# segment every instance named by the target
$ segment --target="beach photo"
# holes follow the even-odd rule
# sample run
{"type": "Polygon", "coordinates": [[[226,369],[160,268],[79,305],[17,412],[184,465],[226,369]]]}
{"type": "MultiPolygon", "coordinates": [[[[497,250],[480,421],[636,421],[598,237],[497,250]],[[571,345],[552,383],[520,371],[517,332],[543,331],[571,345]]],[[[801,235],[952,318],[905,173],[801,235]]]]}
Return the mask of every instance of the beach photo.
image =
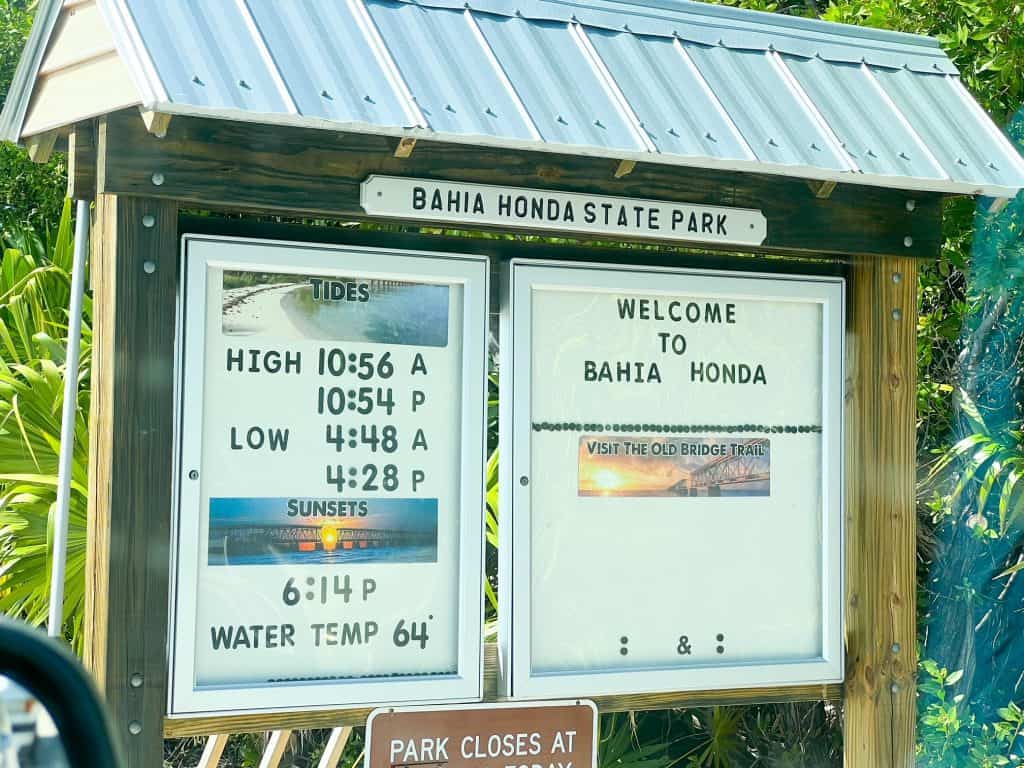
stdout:
{"type": "Polygon", "coordinates": [[[425,563],[437,561],[437,499],[254,498],[210,498],[207,565],[222,566],[298,564],[425,563]]]}
{"type": "Polygon", "coordinates": [[[608,497],[705,497],[770,496],[770,440],[766,438],[661,437],[584,435],[579,440],[579,466],[578,495],[608,497]]]}
{"type": "Polygon", "coordinates": [[[224,270],[223,275],[222,308],[222,332],[228,336],[264,336],[282,339],[309,339],[443,347],[447,345],[451,286],[350,276],[288,274],[233,270],[224,270]]]}

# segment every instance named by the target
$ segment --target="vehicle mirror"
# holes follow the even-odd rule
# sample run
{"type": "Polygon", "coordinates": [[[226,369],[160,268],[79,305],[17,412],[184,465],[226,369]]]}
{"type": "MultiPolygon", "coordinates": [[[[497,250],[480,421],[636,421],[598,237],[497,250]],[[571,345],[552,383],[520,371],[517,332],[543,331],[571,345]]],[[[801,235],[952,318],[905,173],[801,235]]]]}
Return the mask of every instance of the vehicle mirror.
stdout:
{"type": "Polygon", "coordinates": [[[10,618],[0,617],[0,768],[75,768],[100,765],[115,768],[122,764],[108,719],[95,688],[78,660],[64,647],[37,630],[10,618]]]}

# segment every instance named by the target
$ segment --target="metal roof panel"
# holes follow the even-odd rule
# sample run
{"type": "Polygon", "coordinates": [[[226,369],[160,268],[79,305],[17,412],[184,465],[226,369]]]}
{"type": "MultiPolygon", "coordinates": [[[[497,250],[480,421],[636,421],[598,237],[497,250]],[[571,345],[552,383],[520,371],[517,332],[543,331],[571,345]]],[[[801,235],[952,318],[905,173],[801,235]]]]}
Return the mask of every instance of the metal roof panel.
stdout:
{"type": "MultiPolygon", "coordinates": [[[[819,56],[830,61],[858,62],[865,60],[878,66],[908,67],[916,71],[956,73],[956,69],[933,38],[899,32],[840,24],[818,20],[685,0],[529,0],[474,0],[471,6],[475,12],[540,21],[577,22],[589,27],[615,31],[626,30],[649,36],[678,37],[686,41],[743,50],[775,50],[805,57],[819,56]]],[[[398,0],[430,8],[464,8],[466,0],[398,0]]]]}
{"type": "Polygon", "coordinates": [[[433,130],[467,135],[496,135],[524,140],[532,139],[530,128],[518,111],[513,95],[507,89],[476,35],[471,21],[466,18],[464,10],[429,10],[389,0],[367,0],[366,5],[420,110],[433,130]]]}
{"type": "Polygon", "coordinates": [[[289,112],[288,107],[251,33],[234,0],[178,0],[163,2],[148,0],[124,0],[170,100],[207,107],[216,106],[266,114],[289,112]]]}
{"type": "Polygon", "coordinates": [[[531,22],[518,18],[479,14],[475,16],[486,39],[544,140],[565,145],[606,147],[636,151],[646,150],[610,96],[565,23],[557,22],[531,22]]]}
{"type": "Polygon", "coordinates": [[[715,97],[701,80],[700,75],[687,65],[675,41],[668,38],[640,37],[632,33],[590,28],[586,34],[638,118],[642,127],[659,152],[687,156],[703,155],[722,158],[749,158],[746,146],[715,97]]]}
{"type": "Polygon", "coordinates": [[[1022,162],[1019,155],[986,116],[981,121],[975,111],[966,104],[956,89],[959,84],[955,76],[918,74],[907,70],[893,70],[870,68],[873,74],[891,99],[908,120],[952,180],[980,184],[997,183],[1009,172],[1015,171],[1020,179],[1022,162]]]}
{"type": "Polygon", "coordinates": [[[705,46],[686,42],[683,46],[759,160],[786,165],[812,166],[844,171],[849,169],[848,161],[831,145],[831,139],[808,113],[805,106],[769,60],[769,52],[743,51],[717,46],[705,46]]]}
{"type": "MultiPolygon", "coordinates": [[[[1024,186],[1024,159],[964,89],[951,62],[932,39],[679,0],[470,0],[396,0],[96,0],[139,91],[143,108],[161,112],[418,138],[520,150],[534,150],[943,192],[1010,196],[1024,186]]],[[[60,3],[44,0],[0,123],[6,136],[21,138],[25,113],[60,3]]]]}
{"type": "Polygon", "coordinates": [[[784,62],[820,112],[847,152],[862,171],[887,176],[907,176],[940,179],[945,177],[942,171],[920,145],[918,139],[875,86],[862,64],[827,63],[821,60],[784,56],[784,62]]]}
{"type": "Polygon", "coordinates": [[[391,87],[383,70],[368,51],[369,46],[359,27],[349,3],[325,3],[318,0],[292,0],[282,3],[277,0],[245,0],[300,113],[333,121],[402,126],[408,123],[400,100],[391,87]]]}

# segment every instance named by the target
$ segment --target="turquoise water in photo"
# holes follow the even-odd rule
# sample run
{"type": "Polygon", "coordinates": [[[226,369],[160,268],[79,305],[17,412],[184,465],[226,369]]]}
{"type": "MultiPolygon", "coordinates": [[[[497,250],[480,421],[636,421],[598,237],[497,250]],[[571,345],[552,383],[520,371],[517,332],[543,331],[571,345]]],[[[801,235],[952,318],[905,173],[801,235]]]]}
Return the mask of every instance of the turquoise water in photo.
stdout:
{"type": "Polygon", "coordinates": [[[307,338],[440,347],[448,344],[449,302],[449,287],[442,285],[410,284],[384,286],[371,290],[370,301],[321,301],[313,299],[310,286],[297,287],[282,299],[282,305],[291,320],[303,330],[307,338]]]}

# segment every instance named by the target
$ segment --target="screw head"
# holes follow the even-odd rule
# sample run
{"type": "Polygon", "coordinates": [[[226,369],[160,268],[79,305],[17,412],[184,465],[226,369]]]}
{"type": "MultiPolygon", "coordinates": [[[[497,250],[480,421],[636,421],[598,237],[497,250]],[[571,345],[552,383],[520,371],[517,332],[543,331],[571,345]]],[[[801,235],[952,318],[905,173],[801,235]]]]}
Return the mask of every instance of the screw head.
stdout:
{"type": "Polygon", "coordinates": [[[133,735],[139,735],[142,731],[142,724],[138,721],[131,721],[128,726],[129,733],[133,735]]]}
{"type": "Polygon", "coordinates": [[[893,643],[891,647],[891,651],[895,654],[899,654],[901,651],[901,647],[900,643],[893,643]]]}
{"type": "Polygon", "coordinates": [[[519,481],[522,486],[527,486],[529,482],[529,480],[527,476],[523,475],[524,476],[521,476],[519,481]]]}
{"type": "Polygon", "coordinates": [[[165,179],[164,175],[160,172],[153,172],[151,179],[153,185],[158,186],[163,186],[165,179]]]}
{"type": "Polygon", "coordinates": [[[905,207],[908,212],[913,212],[916,208],[916,201],[912,199],[908,199],[905,204],[905,207]]]}
{"type": "Polygon", "coordinates": [[[145,228],[153,228],[155,225],[155,218],[152,214],[147,214],[142,217],[142,223],[145,228]]]}
{"type": "Polygon", "coordinates": [[[190,471],[188,475],[189,479],[194,481],[199,479],[199,473],[198,471],[194,469],[190,471]]]}
{"type": "Polygon", "coordinates": [[[908,248],[912,246],[914,241],[912,237],[908,235],[904,238],[903,242],[904,246],[908,248]]]}
{"type": "Polygon", "coordinates": [[[903,278],[902,273],[898,272],[892,273],[892,279],[893,283],[897,284],[901,283],[903,278]]]}
{"type": "Polygon", "coordinates": [[[899,308],[892,309],[892,316],[893,320],[899,321],[902,317],[902,312],[899,308]]]}
{"type": "Polygon", "coordinates": [[[146,260],[143,265],[144,272],[147,274],[153,274],[156,270],[156,266],[155,262],[146,260]]]}
{"type": "Polygon", "coordinates": [[[890,685],[890,689],[891,693],[895,694],[899,692],[900,688],[899,684],[895,682],[894,682],[890,685]]]}
{"type": "Polygon", "coordinates": [[[133,673],[130,679],[130,686],[133,688],[141,688],[144,682],[144,678],[142,674],[138,673],[133,673]]]}

